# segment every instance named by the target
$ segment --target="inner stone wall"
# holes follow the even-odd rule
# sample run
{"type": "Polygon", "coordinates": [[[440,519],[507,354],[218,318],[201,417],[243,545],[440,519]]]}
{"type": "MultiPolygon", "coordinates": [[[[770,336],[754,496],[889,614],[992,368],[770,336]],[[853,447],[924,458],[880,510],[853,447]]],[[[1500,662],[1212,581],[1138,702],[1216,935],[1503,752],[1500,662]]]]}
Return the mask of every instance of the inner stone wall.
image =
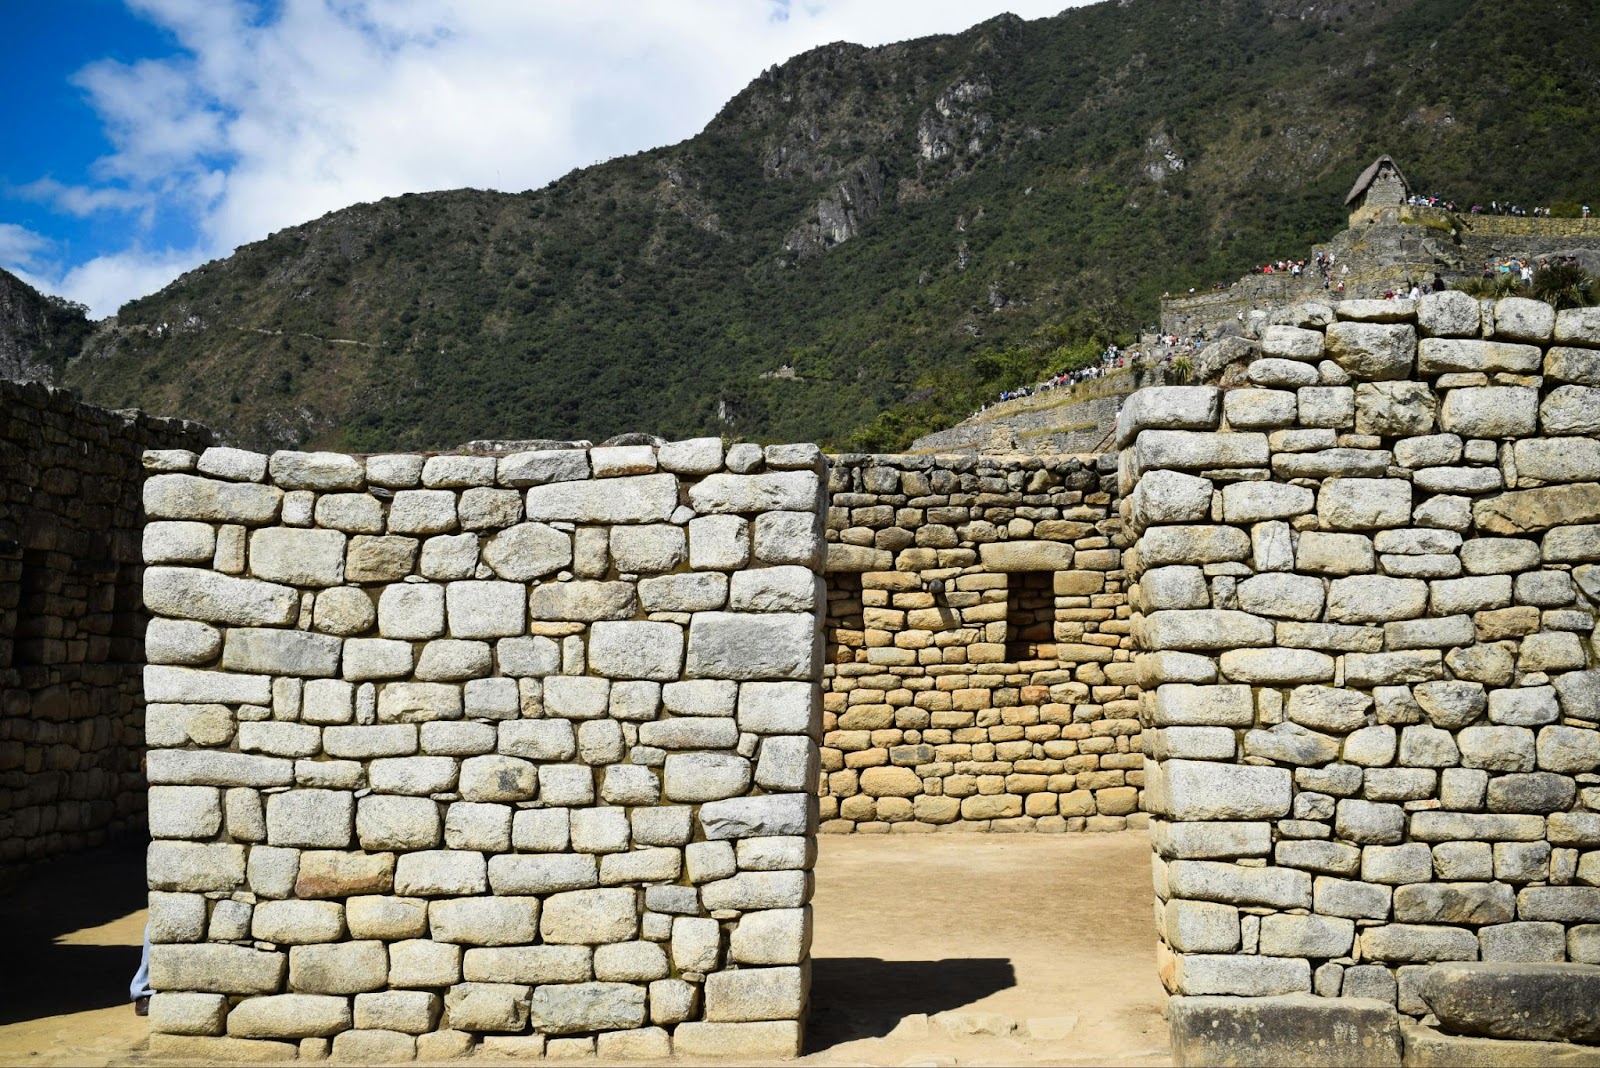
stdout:
{"type": "Polygon", "coordinates": [[[148,455],[145,597],[153,614],[146,643],[151,836],[152,1056],[263,1060],[302,1056],[396,1061],[487,1052],[628,1058],[797,1054],[807,997],[819,715],[823,462],[815,446],[729,447],[708,439],[664,445],[512,454],[368,457],[224,449],[148,455]]]}
{"type": "Polygon", "coordinates": [[[146,449],[205,447],[212,433],[198,424],[80,405],[69,391],[0,380],[0,887],[28,862],[102,843],[110,835],[142,827],[146,796],[139,766],[142,747],[143,703],[140,686],[144,616],[139,605],[142,457],[146,449]]]}
{"type": "Polygon", "coordinates": [[[1129,621],[1121,559],[1112,457],[843,456],[829,460],[827,662],[824,671],[822,831],[867,832],[1116,830],[1141,823],[1142,762],[1129,621]]]}
{"type": "Polygon", "coordinates": [[[1521,298],[1482,303],[1450,291],[1417,301],[1363,301],[1297,306],[1266,331],[1246,389],[1168,388],[1137,393],[1123,413],[1122,506],[1137,544],[1128,554],[1147,752],[1163,981],[1175,995],[1320,995],[1379,999],[1414,1017],[1439,1012],[1448,987],[1429,968],[1448,961],[1600,963],[1600,681],[1594,631],[1600,579],[1600,309],[1561,311],[1521,298]]]}

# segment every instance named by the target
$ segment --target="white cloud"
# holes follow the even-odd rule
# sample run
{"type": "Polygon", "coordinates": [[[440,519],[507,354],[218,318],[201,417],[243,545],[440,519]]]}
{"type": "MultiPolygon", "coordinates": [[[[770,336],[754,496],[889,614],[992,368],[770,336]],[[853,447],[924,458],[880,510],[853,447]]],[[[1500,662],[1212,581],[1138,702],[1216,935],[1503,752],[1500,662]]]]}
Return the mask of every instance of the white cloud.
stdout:
{"type": "Polygon", "coordinates": [[[126,0],[136,11],[173,32],[184,52],[172,59],[92,63],[75,78],[100,116],[113,149],[93,170],[99,184],[84,188],[35,183],[37,196],[72,214],[103,210],[178,211],[193,221],[195,248],[147,252],[135,247],[98,257],[61,273],[57,290],[108,315],[124,300],[149,292],[205,258],[229,254],[237,245],[349,204],[410,191],[468,186],[516,191],[541,185],[573,168],[691,136],[762,69],[817,45],[841,39],[870,45],[961,29],[1006,10],[1034,19],[1081,0],[622,0],[286,0],[263,22],[245,0],[126,0]]]}
{"type": "Polygon", "coordinates": [[[109,186],[70,185],[47,176],[12,190],[19,197],[52,205],[59,212],[80,218],[99,213],[114,211],[147,210],[150,205],[150,196],[129,189],[109,186]]]}
{"type": "Polygon", "coordinates": [[[19,225],[0,223],[0,267],[17,272],[38,268],[40,255],[52,247],[52,242],[44,236],[19,225]]]}
{"type": "Polygon", "coordinates": [[[89,307],[93,316],[113,314],[126,301],[158,290],[201,260],[194,250],[172,250],[146,251],[138,246],[118,252],[97,256],[62,273],[50,289],[89,307]]]}

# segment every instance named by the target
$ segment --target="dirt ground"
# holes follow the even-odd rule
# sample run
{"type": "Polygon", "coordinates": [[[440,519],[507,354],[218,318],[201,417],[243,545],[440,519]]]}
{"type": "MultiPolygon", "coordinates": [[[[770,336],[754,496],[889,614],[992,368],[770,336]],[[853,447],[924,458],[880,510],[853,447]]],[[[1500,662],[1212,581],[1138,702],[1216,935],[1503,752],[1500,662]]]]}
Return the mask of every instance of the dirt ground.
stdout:
{"type": "MultiPolygon", "coordinates": [[[[1106,835],[824,836],[817,867],[811,1016],[803,1065],[1168,1064],[1170,1059],[1154,957],[1147,839],[1140,831],[1106,835]]],[[[137,965],[144,913],[141,847],[115,846],[43,866],[0,902],[0,922],[13,940],[0,977],[0,1065],[147,1065],[145,1024],[127,1005],[127,983],[137,965]]]]}

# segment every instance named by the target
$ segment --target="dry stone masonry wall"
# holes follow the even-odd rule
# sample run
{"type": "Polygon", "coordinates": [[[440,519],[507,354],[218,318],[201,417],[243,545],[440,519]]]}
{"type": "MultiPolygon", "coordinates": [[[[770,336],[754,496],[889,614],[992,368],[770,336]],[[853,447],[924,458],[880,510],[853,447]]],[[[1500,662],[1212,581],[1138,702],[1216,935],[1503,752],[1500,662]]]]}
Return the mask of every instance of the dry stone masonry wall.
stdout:
{"type": "Polygon", "coordinates": [[[82,406],[68,391],[0,380],[0,884],[27,862],[102,843],[108,835],[142,827],[146,793],[139,768],[143,719],[141,680],[144,616],[140,608],[141,458],[146,448],[204,448],[212,434],[197,424],[82,406]]]}
{"type": "Polygon", "coordinates": [[[331,1055],[389,1062],[483,1051],[624,1058],[719,1054],[795,1055],[806,1003],[818,753],[823,466],[815,446],[731,446],[705,441],[502,455],[370,456],[214,449],[153,452],[144,492],[149,716],[152,1055],[217,1059],[331,1055]]]}
{"type": "Polygon", "coordinates": [[[925,832],[937,830],[1114,830],[1143,822],[1138,809],[1143,778],[1130,631],[1114,499],[1114,460],[1078,457],[844,456],[831,458],[821,828],[827,832],[925,832]]]}
{"type": "Polygon", "coordinates": [[[1147,785],[1165,985],[1176,995],[1322,995],[1379,999],[1414,1018],[1432,1014],[1461,1032],[1527,1038],[1512,1022],[1484,1032],[1483,969],[1600,961],[1600,690],[1594,627],[1600,595],[1600,309],[1561,311],[1521,298],[1486,304],[1449,291],[1421,299],[1296,306],[1266,331],[1246,389],[1170,388],[1137,393],[1122,416],[1124,512],[1138,545],[1128,552],[1150,775],[1147,785]]]}

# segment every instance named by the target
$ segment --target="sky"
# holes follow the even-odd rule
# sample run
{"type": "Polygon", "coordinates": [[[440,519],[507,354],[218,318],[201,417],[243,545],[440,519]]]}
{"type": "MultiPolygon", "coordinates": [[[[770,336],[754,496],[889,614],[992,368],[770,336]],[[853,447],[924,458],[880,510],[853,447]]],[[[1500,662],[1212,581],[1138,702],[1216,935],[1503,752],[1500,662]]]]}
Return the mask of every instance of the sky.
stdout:
{"type": "Polygon", "coordinates": [[[0,92],[0,264],[38,289],[86,304],[95,318],[111,315],[126,301],[158,290],[184,271],[278,230],[351,204],[412,191],[470,187],[516,192],[541,186],[575,168],[691,137],[763,69],[817,45],[842,40],[871,45],[959,30],[1007,11],[1032,20],[1085,0],[0,0],[0,92]]]}

